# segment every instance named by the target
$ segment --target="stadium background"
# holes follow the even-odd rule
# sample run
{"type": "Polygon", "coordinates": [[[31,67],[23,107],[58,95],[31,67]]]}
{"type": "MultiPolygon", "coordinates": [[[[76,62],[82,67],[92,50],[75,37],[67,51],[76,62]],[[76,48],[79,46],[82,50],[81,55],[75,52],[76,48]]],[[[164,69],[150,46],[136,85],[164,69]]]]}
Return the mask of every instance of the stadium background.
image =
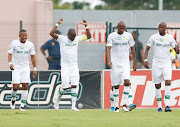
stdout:
{"type": "MultiPolygon", "coordinates": [[[[24,0],[11,1],[10,5],[9,1],[3,0],[2,2],[0,1],[1,6],[0,11],[0,16],[4,18],[0,18],[0,59],[0,71],[9,70],[9,67],[7,57],[7,51],[12,40],[18,39],[18,33],[21,27],[28,31],[28,39],[34,43],[36,50],[37,56],[36,54],[37,66],[38,70],[47,70],[48,66],[46,61],[39,49],[48,39],[51,39],[49,33],[53,26],[57,22],[59,18],[64,17],[64,21],[62,25],[58,28],[65,36],[69,28],[74,28],[77,30],[78,23],[81,22],[81,17],[87,20],[88,23],[95,25],[99,23],[103,26],[102,30],[100,31],[96,28],[93,29],[93,37],[94,41],[82,43],[79,44],[78,58],[79,68],[82,71],[101,71],[101,82],[100,86],[101,96],[101,109],[104,105],[104,88],[103,75],[104,77],[103,69],[105,69],[105,51],[106,53],[105,41],[97,41],[96,37],[97,38],[104,37],[104,30],[109,34],[109,29],[113,30],[119,20],[125,20],[127,27],[136,28],[151,28],[153,29],[139,29],[139,40],[143,42],[144,50],[149,37],[158,31],[153,28],[156,28],[159,22],[164,21],[168,23],[168,27],[180,28],[180,11],[167,11],[133,10],[129,11],[115,10],[53,10],[53,4],[51,1],[35,0],[27,0],[25,3],[24,0]],[[111,23],[113,27],[109,28],[109,23],[111,23]],[[22,24],[19,22],[22,21],[22,24]],[[107,31],[106,26],[108,29],[107,31]]],[[[169,33],[176,37],[178,43],[180,43],[180,29],[169,30],[169,33]]],[[[151,64],[152,60],[152,48],[148,58],[151,64]]],[[[177,101],[175,105],[179,106],[179,95],[176,93],[177,101]]],[[[179,75],[176,74],[175,82],[178,83],[180,78],[179,75]]],[[[128,29],[129,33],[134,29],[128,29]]],[[[3,90],[3,85],[1,92],[1,94],[3,90]]],[[[109,100],[106,100],[107,102],[109,104],[109,100]]],[[[92,30],[91,26],[89,30],[92,30]]],[[[1,79],[2,82],[5,79],[1,79]]],[[[40,81],[39,79],[36,80],[40,81]]],[[[176,71],[179,72],[179,70],[176,71]]]]}

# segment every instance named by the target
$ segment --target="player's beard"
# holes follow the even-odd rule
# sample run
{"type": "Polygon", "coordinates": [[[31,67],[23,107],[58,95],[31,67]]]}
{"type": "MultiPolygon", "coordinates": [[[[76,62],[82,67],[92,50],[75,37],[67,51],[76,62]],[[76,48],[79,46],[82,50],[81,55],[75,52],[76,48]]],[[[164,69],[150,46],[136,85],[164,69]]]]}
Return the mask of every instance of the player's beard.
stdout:
{"type": "Polygon", "coordinates": [[[25,43],[27,38],[23,39],[20,38],[20,42],[23,43],[25,43]]]}

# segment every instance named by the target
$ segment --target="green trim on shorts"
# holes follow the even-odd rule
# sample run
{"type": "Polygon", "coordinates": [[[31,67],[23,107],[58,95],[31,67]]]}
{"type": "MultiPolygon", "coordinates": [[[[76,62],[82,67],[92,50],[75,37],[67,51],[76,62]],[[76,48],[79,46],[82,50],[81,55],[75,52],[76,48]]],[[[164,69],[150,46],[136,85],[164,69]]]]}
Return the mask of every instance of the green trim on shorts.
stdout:
{"type": "Polygon", "coordinates": [[[119,94],[115,94],[112,96],[117,97],[119,96],[119,94]]]}
{"type": "Polygon", "coordinates": [[[130,98],[132,98],[132,95],[127,96],[130,98]]]}
{"type": "Polygon", "coordinates": [[[123,94],[130,94],[127,92],[123,92],[123,94]]]}

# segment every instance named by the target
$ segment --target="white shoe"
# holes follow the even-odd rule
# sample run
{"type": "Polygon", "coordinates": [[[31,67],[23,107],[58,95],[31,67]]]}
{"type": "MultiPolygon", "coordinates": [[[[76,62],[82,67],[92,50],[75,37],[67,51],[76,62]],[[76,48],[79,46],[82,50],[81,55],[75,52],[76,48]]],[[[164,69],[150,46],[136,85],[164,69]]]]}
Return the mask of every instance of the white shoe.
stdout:
{"type": "Polygon", "coordinates": [[[15,109],[15,104],[16,100],[11,99],[11,101],[10,105],[11,109],[15,109]]]}
{"type": "Polygon", "coordinates": [[[75,107],[70,110],[74,111],[80,111],[75,107]]]}
{"type": "Polygon", "coordinates": [[[59,103],[57,102],[55,102],[54,105],[55,110],[59,110],[59,103]]]}
{"type": "Polygon", "coordinates": [[[19,110],[22,111],[27,111],[23,108],[25,107],[20,107],[19,110]]]}
{"type": "Polygon", "coordinates": [[[129,112],[129,109],[125,106],[127,105],[123,105],[122,110],[125,112],[129,112]]]}

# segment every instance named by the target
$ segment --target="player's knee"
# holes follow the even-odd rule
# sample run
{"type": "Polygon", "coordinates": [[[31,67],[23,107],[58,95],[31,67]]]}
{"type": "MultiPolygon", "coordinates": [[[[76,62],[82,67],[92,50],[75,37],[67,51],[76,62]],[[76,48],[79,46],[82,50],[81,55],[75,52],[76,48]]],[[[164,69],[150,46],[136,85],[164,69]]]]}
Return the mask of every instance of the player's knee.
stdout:
{"type": "Polygon", "coordinates": [[[119,85],[113,87],[116,89],[119,89],[119,85]]]}
{"type": "Polygon", "coordinates": [[[161,84],[155,84],[156,89],[160,89],[161,88],[161,84]]]}
{"type": "Polygon", "coordinates": [[[130,86],[131,84],[129,80],[124,80],[124,86],[130,86]]]}
{"type": "Polygon", "coordinates": [[[165,83],[165,85],[171,85],[171,81],[170,80],[166,80],[165,83]]]}

